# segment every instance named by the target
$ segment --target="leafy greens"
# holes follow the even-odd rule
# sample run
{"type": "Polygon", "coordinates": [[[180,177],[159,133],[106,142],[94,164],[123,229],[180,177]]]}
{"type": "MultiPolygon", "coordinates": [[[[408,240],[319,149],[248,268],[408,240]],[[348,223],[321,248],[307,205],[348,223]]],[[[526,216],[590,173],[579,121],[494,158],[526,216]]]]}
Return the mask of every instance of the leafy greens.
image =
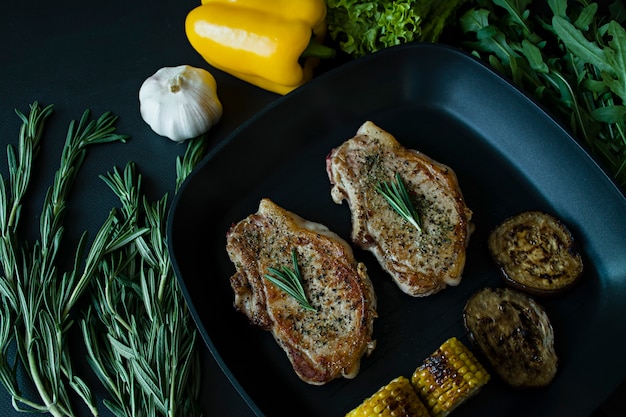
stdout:
{"type": "Polygon", "coordinates": [[[463,0],[397,0],[368,1],[362,0],[327,0],[327,21],[329,33],[332,39],[337,42],[340,49],[352,57],[359,57],[392,46],[414,41],[427,41],[434,42],[438,40],[451,16],[463,0]]]}
{"type": "Polygon", "coordinates": [[[626,20],[626,7],[618,0],[602,9],[599,4],[582,0],[549,0],[544,10],[538,7],[531,8],[531,0],[472,0],[472,6],[460,19],[461,28],[466,37],[462,45],[515,83],[518,87],[532,95],[587,145],[591,153],[598,158],[623,189],[626,185],[626,32],[623,25],[626,20]]]}

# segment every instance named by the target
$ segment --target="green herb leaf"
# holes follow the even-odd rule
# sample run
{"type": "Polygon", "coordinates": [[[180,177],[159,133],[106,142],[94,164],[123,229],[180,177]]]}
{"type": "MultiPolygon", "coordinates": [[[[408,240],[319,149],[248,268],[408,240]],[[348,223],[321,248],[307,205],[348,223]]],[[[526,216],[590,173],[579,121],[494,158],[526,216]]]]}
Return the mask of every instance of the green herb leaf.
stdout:
{"type": "Polygon", "coordinates": [[[306,309],[312,311],[317,311],[308,301],[306,294],[302,285],[302,279],[298,265],[296,251],[292,248],[292,268],[284,266],[280,269],[272,268],[268,268],[269,274],[265,274],[264,277],[285,292],[294,298],[306,309]]]}
{"type": "Polygon", "coordinates": [[[606,123],[618,123],[626,119],[626,106],[620,105],[610,105],[612,106],[601,107],[596,109],[592,112],[592,116],[597,120],[606,123]]]}
{"type": "Polygon", "coordinates": [[[384,197],[394,210],[420,231],[422,231],[422,226],[420,216],[415,208],[404,183],[400,175],[397,172],[395,176],[395,181],[383,182],[378,185],[376,189],[384,197]]]}
{"type": "Polygon", "coordinates": [[[583,8],[579,16],[574,23],[576,27],[584,31],[589,30],[594,21],[595,15],[598,9],[598,3],[591,3],[583,8]]]}
{"type": "Polygon", "coordinates": [[[596,66],[600,71],[604,72],[613,73],[613,69],[607,61],[605,51],[594,42],[587,40],[583,33],[565,18],[558,16],[554,16],[552,20],[553,27],[556,33],[567,48],[574,54],[585,62],[596,66]]]}
{"type": "Polygon", "coordinates": [[[610,48],[606,48],[607,61],[611,64],[615,76],[613,77],[608,74],[605,75],[605,82],[610,89],[621,99],[623,103],[626,103],[626,30],[615,21],[611,21],[608,25],[608,33],[612,38],[608,44],[610,48]]]}
{"type": "Polygon", "coordinates": [[[183,158],[178,157],[176,161],[176,191],[178,192],[182,184],[204,155],[208,144],[208,134],[204,134],[190,140],[183,158]]]}
{"type": "Polygon", "coordinates": [[[526,40],[522,40],[522,50],[524,55],[528,61],[531,68],[536,72],[540,73],[549,74],[549,68],[547,64],[543,61],[543,57],[539,48],[534,44],[526,40]]]}

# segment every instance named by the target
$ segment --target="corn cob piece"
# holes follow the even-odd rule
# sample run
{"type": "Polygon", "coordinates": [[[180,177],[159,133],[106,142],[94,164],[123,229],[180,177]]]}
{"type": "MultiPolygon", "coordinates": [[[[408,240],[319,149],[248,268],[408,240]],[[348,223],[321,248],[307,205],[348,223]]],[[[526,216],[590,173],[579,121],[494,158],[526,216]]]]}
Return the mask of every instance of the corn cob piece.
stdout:
{"type": "Polygon", "coordinates": [[[403,376],[399,376],[381,388],[374,394],[365,400],[357,407],[347,413],[345,417],[402,417],[406,416],[415,417],[430,417],[429,412],[416,393],[409,379],[403,376]]]}
{"type": "Polygon", "coordinates": [[[445,417],[465,401],[477,393],[483,385],[489,381],[490,375],[478,361],[471,351],[456,338],[452,337],[445,342],[416,369],[411,377],[411,382],[433,417],[445,417]]]}

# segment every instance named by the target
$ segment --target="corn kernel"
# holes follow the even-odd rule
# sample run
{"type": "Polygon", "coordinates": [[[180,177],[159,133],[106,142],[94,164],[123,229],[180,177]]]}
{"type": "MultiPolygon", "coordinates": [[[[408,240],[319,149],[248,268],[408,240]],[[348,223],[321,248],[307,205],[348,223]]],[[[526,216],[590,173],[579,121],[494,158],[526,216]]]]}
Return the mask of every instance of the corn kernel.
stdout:
{"type": "Polygon", "coordinates": [[[421,417],[430,417],[428,410],[415,391],[409,379],[405,377],[401,376],[394,379],[371,396],[363,401],[360,405],[346,414],[346,417],[398,417],[402,416],[421,417]]]}
{"type": "Polygon", "coordinates": [[[478,361],[470,350],[465,347],[456,337],[447,340],[416,369],[410,379],[415,389],[429,409],[432,417],[445,417],[466,400],[477,393],[483,385],[489,381],[490,376],[478,361]]]}

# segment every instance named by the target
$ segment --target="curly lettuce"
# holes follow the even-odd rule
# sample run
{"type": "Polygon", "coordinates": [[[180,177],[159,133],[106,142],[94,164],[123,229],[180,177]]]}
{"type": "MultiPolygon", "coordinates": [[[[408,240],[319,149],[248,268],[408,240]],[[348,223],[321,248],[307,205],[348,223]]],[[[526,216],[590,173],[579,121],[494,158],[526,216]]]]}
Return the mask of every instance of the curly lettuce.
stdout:
{"type": "Polygon", "coordinates": [[[327,24],[330,37],[335,41],[341,50],[353,57],[357,57],[371,53],[387,47],[415,41],[423,41],[436,42],[443,31],[449,18],[457,8],[464,0],[379,0],[375,1],[355,0],[326,0],[327,6],[327,24]]]}

